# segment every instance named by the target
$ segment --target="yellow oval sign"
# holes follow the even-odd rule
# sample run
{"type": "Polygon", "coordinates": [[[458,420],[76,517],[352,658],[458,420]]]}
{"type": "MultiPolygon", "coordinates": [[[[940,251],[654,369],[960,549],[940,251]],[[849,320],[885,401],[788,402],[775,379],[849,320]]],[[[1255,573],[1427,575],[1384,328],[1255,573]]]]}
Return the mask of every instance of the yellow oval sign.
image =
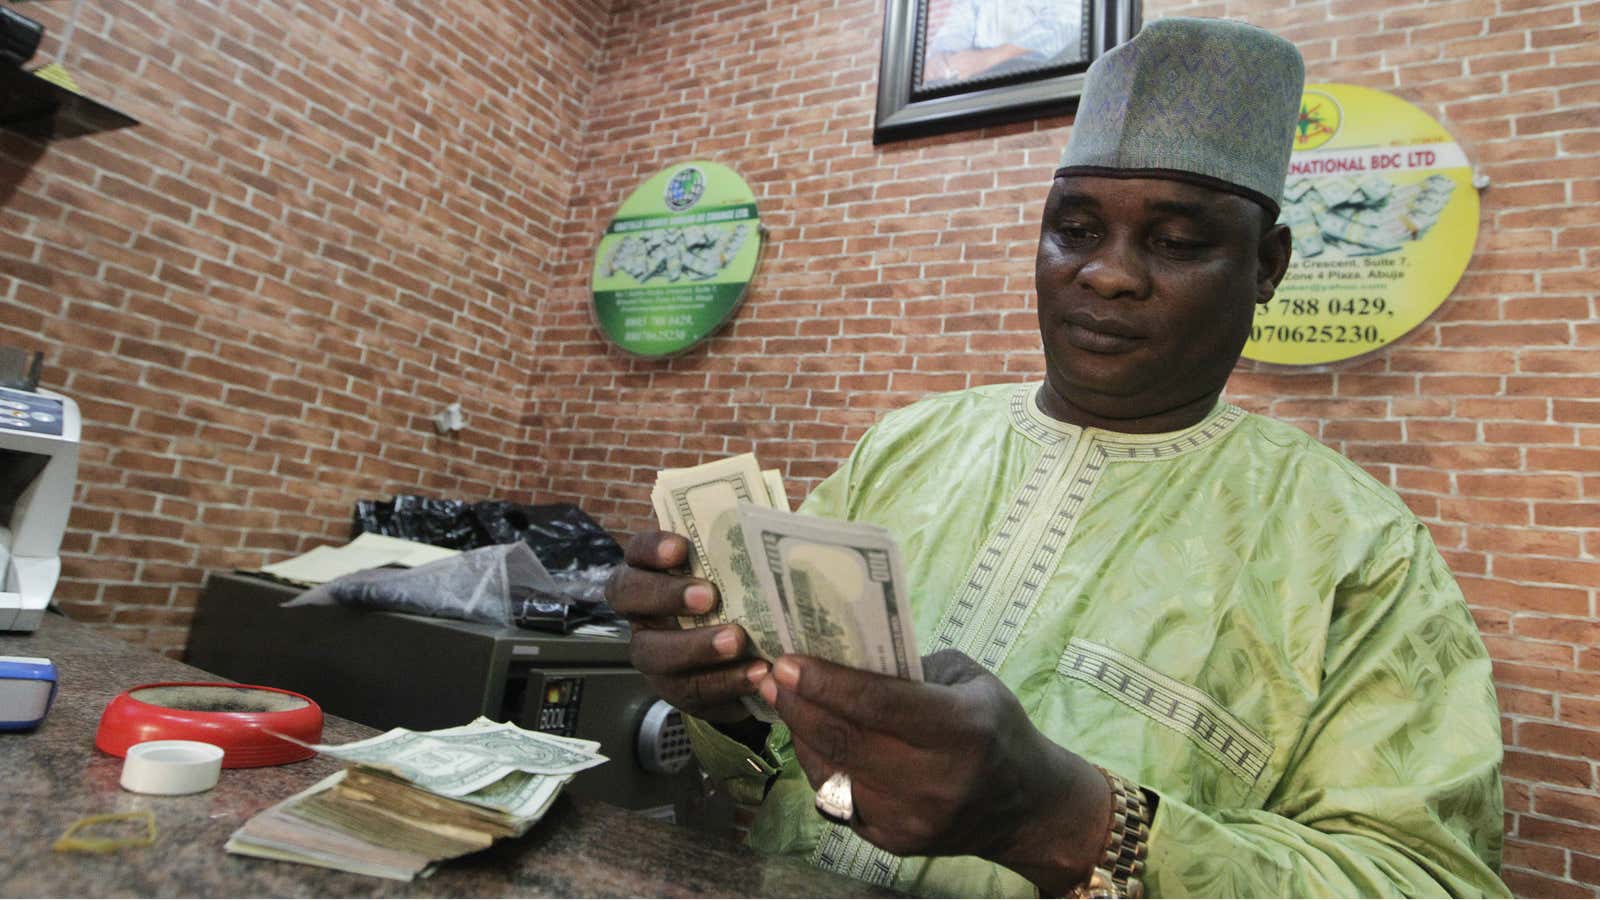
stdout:
{"type": "Polygon", "coordinates": [[[1478,199],[1465,153],[1437,121],[1405,100],[1377,90],[1342,84],[1315,84],[1305,90],[1280,220],[1294,231],[1294,252],[1288,273],[1271,303],[1259,307],[1243,357],[1261,362],[1292,365],[1317,365],[1353,358],[1388,345],[1427,319],[1449,295],[1465,270],[1475,244],[1478,226],[1478,199]]]}

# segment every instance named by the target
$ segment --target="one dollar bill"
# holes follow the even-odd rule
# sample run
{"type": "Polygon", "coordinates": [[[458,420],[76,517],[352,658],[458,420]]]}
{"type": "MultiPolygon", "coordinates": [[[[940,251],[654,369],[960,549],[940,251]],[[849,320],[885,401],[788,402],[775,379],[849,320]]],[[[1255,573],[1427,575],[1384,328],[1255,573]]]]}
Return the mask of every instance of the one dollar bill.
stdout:
{"type": "Polygon", "coordinates": [[[463,797],[488,787],[517,771],[538,775],[571,775],[605,762],[607,758],[591,749],[563,738],[525,730],[509,723],[495,723],[481,718],[470,725],[430,732],[414,732],[400,727],[375,737],[343,745],[314,745],[316,751],[352,763],[381,768],[428,791],[448,797],[463,797]]]}

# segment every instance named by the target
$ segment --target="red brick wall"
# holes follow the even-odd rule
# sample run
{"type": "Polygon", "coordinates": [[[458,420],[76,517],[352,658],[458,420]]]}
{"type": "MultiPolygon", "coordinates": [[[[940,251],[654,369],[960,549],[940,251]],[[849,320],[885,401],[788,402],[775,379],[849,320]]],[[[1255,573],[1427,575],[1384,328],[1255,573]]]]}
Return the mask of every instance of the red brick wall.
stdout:
{"type": "MultiPolygon", "coordinates": [[[[871,420],[928,392],[1040,376],[1041,362],[1031,296],[1037,213],[1069,121],[1058,119],[873,148],[870,143],[882,5],[871,0],[801,0],[780,4],[726,0],[637,0],[620,4],[589,110],[585,155],[546,312],[537,333],[529,438],[544,460],[524,483],[539,496],[574,498],[620,531],[649,526],[648,488],[655,470],[749,450],[786,471],[796,499],[831,470],[871,420]],[[723,335],[676,361],[645,363],[606,348],[588,322],[586,278],[597,238],[619,200],[659,167],[699,156],[733,165],[754,187],[772,240],[744,307],[723,335]]],[[[1600,883],[1600,624],[1594,616],[1600,559],[1600,327],[1595,320],[1600,248],[1600,3],[1557,0],[1226,2],[1147,1],[1146,18],[1176,13],[1238,16],[1281,31],[1304,49],[1312,79],[1385,88],[1440,112],[1493,184],[1483,198],[1480,244],[1461,286],[1435,317],[1389,350],[1357,363],[1286,374],[1243,364],[1229,391],[1240,405],[1292,421],[1372,470],[1428,521],[1468,595],[1497,663],[1507,746],[1507,880],[1522,894],[1592,894],[1600,883]]]]}
{"type": "MultiPolygon", "coordinates": [[[[582,114],[607,20],[604,0],[283,3],[92,0],[64,60],[85,91],[143,120],[139,128],[44,146],[3,132],[0,145],[0,342],[47,351],[46,384],[76,399],[84,417],[80,481],[58,595],[74,618],[108,623],[121,637],[171,652],[180,648],[205,571],[261,564],[316,543],[347,538],[353,500],[413,490],[451,496],[511,496],[527,453],[518,416],[532,386],[533,321],[546,295],[581,139],[582,114]],[[428,417],[458,396],[470,421],[458,436],[437,436],[428,417]]],[[[53,58],[68,2],[20,6],[52,28],[41,59],[53,58]]]]}

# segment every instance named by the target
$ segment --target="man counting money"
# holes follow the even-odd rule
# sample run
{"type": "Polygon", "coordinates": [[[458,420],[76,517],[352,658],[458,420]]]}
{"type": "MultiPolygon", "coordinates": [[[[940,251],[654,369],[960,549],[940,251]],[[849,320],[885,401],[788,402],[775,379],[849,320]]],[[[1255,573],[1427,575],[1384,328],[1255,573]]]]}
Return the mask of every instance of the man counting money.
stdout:
{"type": "Polygon", "coordinates": [[[663,697],[696,717],[690,727],[701,764],[759,807],[749,843],[904,892],[942,895],[1501,896],[1501,739],[1488,657],[1459,592],[1424,527],[1388,489],[1299,431],[1219,400],[1259,305],[1270,300],[1290,260],[1291,233],[1276,222],[1302,90],[1303,64],[1293,45],[1253,26],[1219,20],[1160,19],[1095,63],[1043,212],[1035,275],[1047,377],[1042,384],[991,386],[932,397],[885,416],[800,511],[887,528],[903,552],[924,682],[889,677],[793,654],[759,661],[738,625],[677,629],[673,617],[715,608],[714,586],[680,574],[689,549],[680,536],[639,534],[607,596],[634,624],[633,659],[663,697]],[[770,727],[750,718],[742,698],[759,695],[782,719],[770,727]]]}

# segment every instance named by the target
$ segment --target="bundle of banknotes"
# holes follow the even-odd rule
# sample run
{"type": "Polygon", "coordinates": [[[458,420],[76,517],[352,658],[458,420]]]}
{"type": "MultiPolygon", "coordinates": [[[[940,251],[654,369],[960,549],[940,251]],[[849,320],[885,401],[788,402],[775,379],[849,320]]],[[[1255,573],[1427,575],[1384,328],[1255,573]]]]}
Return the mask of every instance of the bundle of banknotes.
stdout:
{"type": "MultiPolygon", "coordinates": [[[[761,469],[753,455],[746,454],[691,468],[661,470],[651,496],[660,528],[685,536],[691,544],[690,572],[717,585],[722,603],[709,614],[683,618],[685,628],[732,622],[745,627],[759,656],[772,660],[785,653],[806,654],[856,668],[922,681],[900,551],[889,532],[868,524],[837,521],[788,512],[787,494],[779,472],[761,469]]],[[[758,717],[771,721],[772,713],[756,700],[751,707],[758,717]]]]}
{"type": "Polygon", "coordinates": [[[522,835],[541,819],[574,774],[605,762],[597,743],[530,731],[481,717],[466,726],[416,733],[399,727],[374,738],[343,745],[315,745],[315,750],[351,764],[348,768],[257,814],[230,837],[225,849],[237,854],[299,863],[405,881],[430,874],[438,862],[484,849],[499,838],[522,835]]]}
{"type": "Polygon", "coordinates": [[[1454,181],[1436,173],[1422,181],[1397,187],[1384,176],[1373,174],[1360,179],[1347,176],[1289,179],[1285,186],[1281,220],[1292,229],[1295,255],[1300,258],[1316,257],[1328,250],[1332,255],[1361,256],[1396,251],[1409,241],[1420,239],[1436,223],[1455,191],[1454,181]]]}

